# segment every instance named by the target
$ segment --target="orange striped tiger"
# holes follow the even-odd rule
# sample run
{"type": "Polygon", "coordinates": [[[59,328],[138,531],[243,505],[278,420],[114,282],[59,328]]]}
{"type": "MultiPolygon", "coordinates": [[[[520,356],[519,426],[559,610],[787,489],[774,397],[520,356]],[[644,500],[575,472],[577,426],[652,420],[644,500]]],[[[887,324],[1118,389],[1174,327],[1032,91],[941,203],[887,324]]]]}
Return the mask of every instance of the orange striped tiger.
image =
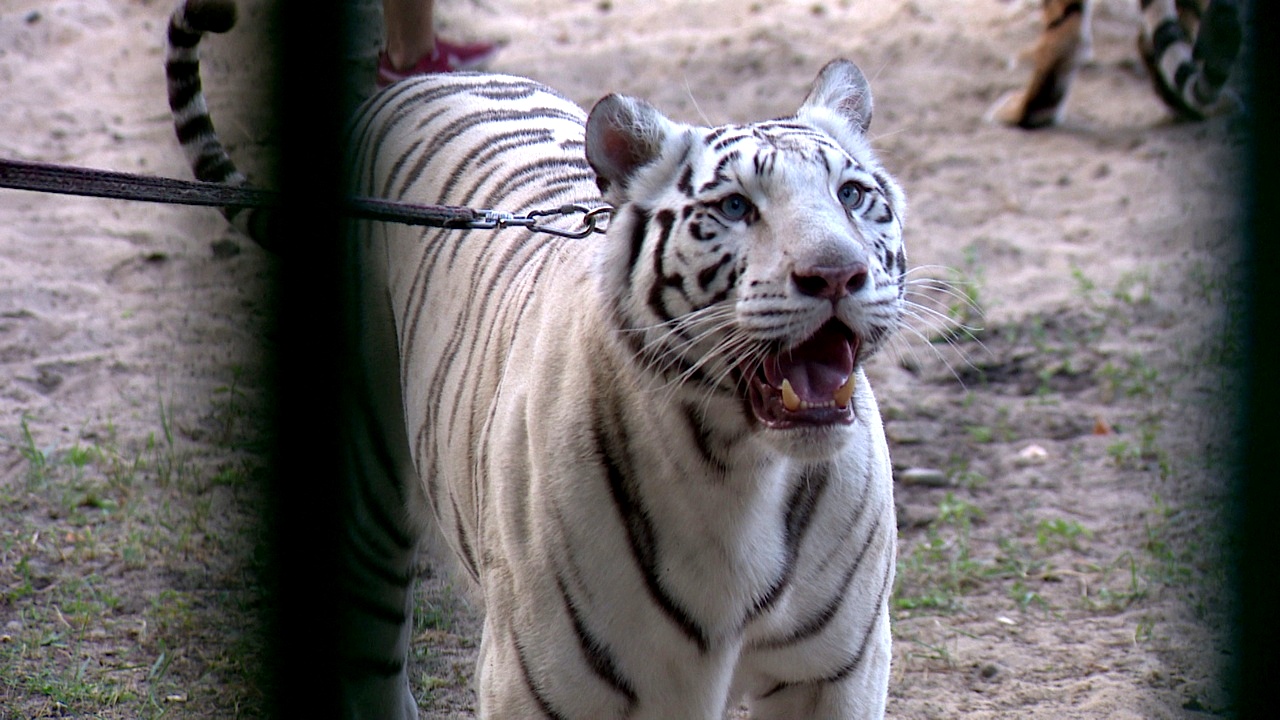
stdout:
{"type": "MultiPolygon", "coordinates": [[[[1236,102],[1223,91],[1242,42],[1237,0],[1139,0],[1144,22],[1137,43],[1158,95],[1179,116],[1200,120],[1233,108],[1236,102]]],[[[1089,54],[1091,45],[1090,24],[1093,0],[1044,0],[1045,28],[1033,53],[1035,67],[1028,87],[998,102],[994,117],[1004,123],[1030,129],[1059,123],[1064,115],[1067,98],[1077,68],[1089,54]]]]}
{"type": "MultiPolygon", "coordinates": [[[[495,233],[358,223],[351,265],[361,284],[359,406],[348,456],[349,514],[339,571],[348,593],[342,624],[345,712],[355,718],[417,718],[406,666],[415,552],[429,534],[442,538],[485,611],[477,674],[480,718],[713,719],[746,702],[754,718],[879,718],[884,716],[891,653],[888,603],[894,577],[896,534],[890,463],[879,411],[862,366],[897,329],[905,309],[904,194],[868,146],[873,97],[861,71],[850,61],[833,61],[821,71],[794,116],[734,126],[698,127],[672,121],[642,100],[609,94],[588,113],[550,89],[528,79],[489,73],[413,77],[372,96],[353,118],[350,149],[354,193],[412,202],[492,207],[518,213],[566,204],[613,207],[607,233],[577,240],[510,228],[495,233]]],[[[241,181],[193,92],[195,48],[203,29],[226,29],[224,2],[191,1],[172,17],[170,83],[181,140],[204,179],[241,181]]]]}

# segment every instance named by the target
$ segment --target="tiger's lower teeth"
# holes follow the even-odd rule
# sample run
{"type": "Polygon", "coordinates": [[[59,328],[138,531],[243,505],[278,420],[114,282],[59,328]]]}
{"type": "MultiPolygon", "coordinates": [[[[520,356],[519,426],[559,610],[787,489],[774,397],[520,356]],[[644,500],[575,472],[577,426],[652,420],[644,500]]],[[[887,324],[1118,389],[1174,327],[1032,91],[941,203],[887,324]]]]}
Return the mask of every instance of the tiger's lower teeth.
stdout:
{"type": "Polygon", "coordinates": [[[843,409],[847,408],[852,396],[854,387],[854,376],[852,373],[840,388],[834,391],[832,400],[819,403],[804,401],[799,398],[788,380],[784,378],[780,389],[784,408],[790,412],[805,410],[833,408],[843,409]]]}

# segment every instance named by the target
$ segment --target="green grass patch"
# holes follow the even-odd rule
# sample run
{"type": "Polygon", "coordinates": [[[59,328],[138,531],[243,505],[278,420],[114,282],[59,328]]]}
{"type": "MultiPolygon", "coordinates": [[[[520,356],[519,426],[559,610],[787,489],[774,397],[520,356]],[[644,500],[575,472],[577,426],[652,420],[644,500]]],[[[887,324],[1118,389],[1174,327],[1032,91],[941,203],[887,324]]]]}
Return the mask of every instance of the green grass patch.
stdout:
{"type": "Polygon", "coordinates": [[[141,442],[122,441],[112,422],[61,447],[40,442],[33,420],[22,418],[4,439],[25,463],[25,482],[0,488],[0,606],[6,609],[0,632],[0,717],[59,717],[126,718],[261,716],[264,702],[257,676],[262,651],[257,608],[262,604],[252,560],[258,535],[253,509],[262,506],[251,481],[254,460],[218,461],[217,451],[183,442],[169,403],[160,403],[157,429],[141,442]]]}

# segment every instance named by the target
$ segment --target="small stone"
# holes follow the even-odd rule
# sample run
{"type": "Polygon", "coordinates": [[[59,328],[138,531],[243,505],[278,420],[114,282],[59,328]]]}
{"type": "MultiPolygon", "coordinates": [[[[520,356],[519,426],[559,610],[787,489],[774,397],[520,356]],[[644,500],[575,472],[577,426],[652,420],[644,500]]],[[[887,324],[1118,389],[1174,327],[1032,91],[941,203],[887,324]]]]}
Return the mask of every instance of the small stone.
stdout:
{"type": "Polygon", "coordinates": [[[47,368],[41,368],[37,378],[37,382],[42,392],[47,393],[51,392],[57,388],[62,384],[64,378],[59,374],[47,368]]]}
{"type": "Polygon", "coordinates": [[[922,527],[928,526],[938,518],[939,514],[936,505],[900,504],[895,504],[897,525],[900,529],[922,527]]]}
{"type": "Polygon", "coordinates": [[[1024,466],[1043,464],[1047,460],[1049,455],[1046,449],[1033,443],[1017,453],[1015,460],[1016,464],[1024,466]]]}
{"type": "Polygon", "coordinates": [[[885,427],[886,436],[891,441],[897,444],[922,444],[937,440],[942,434],[942,428],[937,422],[903,420],[887,423],[885,427]]]}
{"type": "Polygon", "coordinates": [[[898,474],[898,479],[902,484],[929,487],[948,487],[951,483],[945,472],[934,468],[907,468],[898,474]]]}

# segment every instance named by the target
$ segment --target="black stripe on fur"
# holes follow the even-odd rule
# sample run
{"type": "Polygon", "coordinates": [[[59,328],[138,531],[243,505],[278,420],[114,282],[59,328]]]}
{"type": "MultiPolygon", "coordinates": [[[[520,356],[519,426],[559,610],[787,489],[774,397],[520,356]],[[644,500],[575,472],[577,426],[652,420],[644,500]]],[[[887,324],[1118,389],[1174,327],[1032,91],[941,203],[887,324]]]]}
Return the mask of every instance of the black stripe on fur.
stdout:
{"type": "Polygon", "coordinates": [[[634,685],[621,674],[608,647],[591,632],[580,612],[577,604],[570,594],[565,580],[557,575],[556,582],[562,597],[562,601],[585,659],[592,672],[616,692],[625,698],[631,708],[635,708],[638,698],[634,685]]]}
{"type": "Polygon", "coordinates": [[[597,457],[609,486],[609,491],[625,531],[632,555],[648,592],[655,603],[680,631],[704,653],[708,651],[710,643],[706,630],[670,595],[657,576],[658,566],[656,531],[639,495],[634,478],[630,475],[632,465],[626,451],[625,442],[607,436],[605,428],[616,427],[616,419],[611,423],[604,416],[602,409],[597,408],[593,439],[597,457]]]}
{"type": "Polygon", "coordinates": [[[513,642],[517,655],[518,663],[521,671],[522,679],[527,689],[544,716],[552,720],[568,720],[566,716],[557,711],[545,696],[541,687],[534,681],[525,649],[519,638],[513,637],[513,642]]]}
{"type": "Polygon", "coordinates": [[[786,554],[783,571],[770,588],[756,600],[748,615],[748,621],[768,611],[784,593],[793,578],[800,547],[806,535],[821,496],[827,488],[829,475],[826,468],[813,468],[797,480],[796,485],[788,499],[784,521],[784,545],[786,554]]]}
{"type": "Polygon", "coordinates": [[[649,290],[648,305],[655,315],[665,321],[673,320],[673,314],[666,308],[662,298],[665,288],[672,287],[682,290],[683,278],[679,275],[666,275],[664,264],[664,255],[672,233],[675,217],[674,211],[665,208],[655,212],[654,219],[658,227],[658,235],[655,243],[651,250],[653,264],[654,280],[649,290]]]}

